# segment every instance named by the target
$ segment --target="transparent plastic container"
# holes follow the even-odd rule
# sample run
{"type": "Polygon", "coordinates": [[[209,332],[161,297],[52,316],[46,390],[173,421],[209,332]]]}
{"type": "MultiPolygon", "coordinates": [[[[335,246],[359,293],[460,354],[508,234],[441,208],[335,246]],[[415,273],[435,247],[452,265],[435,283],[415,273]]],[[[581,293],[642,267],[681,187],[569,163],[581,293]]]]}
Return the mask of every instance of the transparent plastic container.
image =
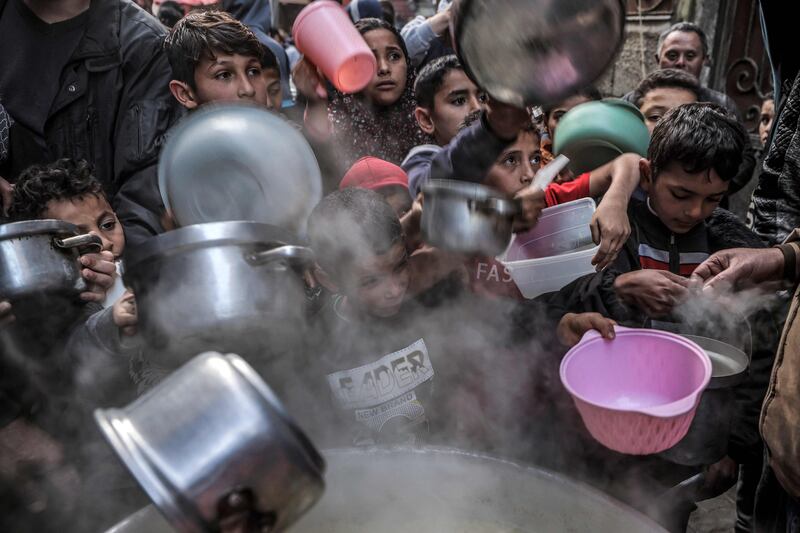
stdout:
{"type": "Polygon", "coordinates": [[[590,197],[544,209],[536,226],[531,232],[515,235],[502,259],[524,297],[533,298],[541,294],[559,290],[577,278],[595,272],[591,262],[599,247],[593,243],[589,224],[596,208],[595,203],[590,197]]]}

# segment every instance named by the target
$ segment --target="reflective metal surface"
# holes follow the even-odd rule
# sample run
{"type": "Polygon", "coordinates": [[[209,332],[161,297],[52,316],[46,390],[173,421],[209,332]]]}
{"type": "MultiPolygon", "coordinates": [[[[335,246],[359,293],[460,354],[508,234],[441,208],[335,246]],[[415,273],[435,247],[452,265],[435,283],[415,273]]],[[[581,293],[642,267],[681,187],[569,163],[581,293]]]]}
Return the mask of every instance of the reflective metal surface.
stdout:
{"type": "Polygon", "coordinates": [[[454,36],[457,50],[471,76],[482,87],[498,100],[518,106],[553,104],[597,80],[613,60],[622,44],[625,14],[622,0],[455,0],[451,32],[454,36]]]}
{"type": "MultiPolygon", "coordinates": [[[[326,477],[327,489],[322,499],[291,531],[299,533],[394,533],[419,532],[466,533],[590,531],[600,533],[664,532],[662,528],[642,515],[593,489],[551,472],[456,450],[436,448],[339,450],[324,452],[328,467],[326,477]]],[[[152,510],[135,514],[112,531],[116,533],[159,533],[168,531],[152,510]]]]}
{"type": "Polygon", "coordinates": [[[125,279],[136,295],[140,331],[147,343],[148,359],[161,366],[174,369],[198,353],[211,350],[239,353],[253,364],[290,353],[299,341],[305,310],[305,290],[299,269],[312,255],[307,249],[295,246],[296,237],[277,227],[247,222],[223,222],[190,226],[153,237],[140,247],[130,250],[126,258],[125,279]],[[288,253],[277,252],[261,261],[253,261],[253,255],[279,248],[288,253]],[[300,255],[296,247],[306,252],[300,255]]]}
{"type": "Polygon", "coordinates": [[[286,121],[265,109],[253,106],[227,104],[210,106],[194,112],[170,132],[159,162],[159,186],[164,203],[180,226],[221,221],[251,221],[274,225],[302,232],[311,210],[321,198],[322,189],[320,171],[313,152],[301,133],[286,121]]]}
{"type": "Polygon", "coordinates": [[[280,531],[291,525],[319,499],[324,487],[325,462],[308,439],[287,415],[276,396],[247,363],[238,356],[209,353],[198,356],[133,403],[122,409],[96,410],[95,417],[103,433],[125,464],[172,525],[180,532],[198,532],[218,530],[219,520],[225,517],[221,506],[232,492],[248,491],[254,496],[252,513],[271,525],[269,531],[280,531]]]}
{"type": "Polygon", "coordinates": [[[470,254],[478,254],[493,257],[504,251],[510,242],[513,218],[519,211],[518,203],[505,197],[499,192],[481,185],[456,180],[432,180],[423,187],[424,205],[421,224],[423,239],[428,243],[441,249],[470,254]]]}
{"type": "Polygon", "coordinates": [[[0,299],[9,300],[16,305],[15,314],[21,312],[25,303],[35,299],[57,298],[76,299],[80,293],[86,290],[86,284],[80,273],[81,269],[78,258],[83,252],[98,251],[99,237],[92,235],[78,235],[79,231],[76,225],[56,220],[34,220],[0,225],[0,299]]]}

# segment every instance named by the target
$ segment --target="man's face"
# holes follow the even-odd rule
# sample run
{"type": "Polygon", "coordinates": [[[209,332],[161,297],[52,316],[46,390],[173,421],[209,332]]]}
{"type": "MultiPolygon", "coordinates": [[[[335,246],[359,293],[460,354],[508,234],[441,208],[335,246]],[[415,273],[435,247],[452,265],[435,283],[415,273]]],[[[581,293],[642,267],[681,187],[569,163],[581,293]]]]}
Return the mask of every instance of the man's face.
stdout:
{"type": "Polygon", "coordinates": [[[278,70],[270,68],[263,71],[264,76],[267,89],[267,108],[271,110],[280,110],[282,107],[282,102],[283,98],[280,74],[278,70]]]}
{"type": "Polygon", "coordinates": [[[762,102],[759,125],[759,137],[762,146],[766,146],[771,128],[775,117],[774,100],[769,99],[762,102]]]}
{"type": "Polygon", "coordinates": [[[87,194],[79,198],[56,200],[49,201],[41,218],[62,220],[78,226],[80,233],[90,233],[98,236],[102,239],[103,250],[112,252],[115,258],[119,258],[122,254],[125,246],[125,239],[122,227],[114,212],[108,203],[105,197],[93,194],[87,194]]]}
{"type": "Polygon", "coordinates": [[[687,71],[699,79],[706,58],[703,53],[702,44],[699,35],[694,32],[675,31],[668,35],[661,47],[658,58],[659,67],[663,69],[668,68],[673,68],[687,71]]]}
{"type": "MultiPolygon", "coordinates": [[[[427,114],[431,130],[425,133],[432,133],[439,145],[443,146],[449,143],[463,127],[466,117],[471,114],[486,108],[487,96],[467,76],[463,70],[455,69],[449,71],[445,76],[441,86],[434,96],[434,105],[433,110],[424,110],[427,114]]],[[[423,131],[427,129],[421,124],[423,131]]]]}
{"type": "Polygon", "coordinates": [[[484,184],[497,190],[509,196],[513,196],[532,182],[534,176],[540,167],[541,161],[540,137],[533,131],[523,131],[518,136],[516,142],[502,153],[490,170],[484,184]]]}
{"type": "Polygon", "coordinates": [[[385,255],[373,256],[356,264],[348,278],[348,284],[346,292],[348,299],[348,303],[358,314],[382,318],[386,318],[396,315],[402,306],[409,283],[408,255],[403,242],[395,244],[385,255]]]}
{"type": "Polygon", "coordinates": [[[552,108],[547,117],[547,126],[551,139],[555,139],[555,133],[559,122],[564,115],[573,108],[581,104],[591,101],[590,99],[582,95],[575,95],[560,103],[553,108],[552,108]]]}
{"type": "Polygon", "coordinates": [[[231,55],[217,54],[215,58],[202,58],[195,69],[195,105],[189,109],[210,102],[248,102],[268,106],[267,83],[258,59],[237,54],[231,55]]]}
{"type": "Polygon", "coordinates": [[[729,182],[723,181],[713,169],[689,175],[678,163],[669,164],[653,181],[648,161],[643,160],[640,168],[642,176],[642,187],[648,194],[651,207],[665,226],[674,233],[679,234],[686,233],[710,216],[728,190],[729,182]]]}
{"type": "Polygon", "coordinates": [[[639,109],[644,117],[646,125],[651,135],[659,120],[670,110],[684,104],[697,102],[697,96],[691,91],[686,89],[669,87],[661,87],[647,92],[644,96],[639,109]]]}

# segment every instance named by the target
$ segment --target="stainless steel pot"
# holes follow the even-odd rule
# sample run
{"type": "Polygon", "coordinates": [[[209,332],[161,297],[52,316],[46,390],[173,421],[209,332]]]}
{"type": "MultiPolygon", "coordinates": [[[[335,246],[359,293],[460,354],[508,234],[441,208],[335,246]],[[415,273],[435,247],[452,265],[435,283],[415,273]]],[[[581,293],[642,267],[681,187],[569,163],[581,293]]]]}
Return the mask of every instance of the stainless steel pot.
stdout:
{"type": "Polygon", "coordinates": [[[511,241],[513,217],[521,211],[517,202],[488,187],[468,182],[452,180],[432,180],[423,187],[424,201],[421,225],[423,239],[431,245],[446,250],[468,254],[480,254],[493,257],[503,252],[511,241]]]}
{"type": "MultiPolygon", "coordinates": [[[[326,477],[328,489],[319,504],[292,529],[297,533],[426,532],[461,533],[538,531],[553,532],[572,531],[615,532],[664,532],[662,528],[644,516],[589,487],[569,480],[557,474],[488,457],[442,448],[401,449],[338,450],[325,452],[328,468],[326,477]]],[[[116,533],[159,533],[168,531],[164,522],[152,509],[141,511],[110,531],[116,533]]]]}
{"type": "Polygon", "coordinates": [[[689,466],[704,466],[714,464],[726,455],[735,405],[733,387],[741,383],[746,377],[750,358],[740,349],[715,339],[690,335],[682,335],[701,347],[712,361],[712,378],[702,396],[691,425],[685,437],[673,447],[661,453],[660,456],[674,463],[689,466]]]}
{"type": "Polygon", "coordinates": [[[154,237],[139,247],[128,252],[125,267],[125,279],[136,295],[139,323],[138,328],[148,344],[148,357],[158,365],[175,368],[199,352],[212,350],[237,352],[252,362],[254,358],[269,359],[290,351],[301,336],[305,307],[305,289],[299,270],[314,260],[310,249],[298,246],[293,235],[277,227],[249,222],[222,222],[189,226],[154,237]]]}
{"type": "Polygon", "coordinates": [[[81,266],[77,259],[81,254],[100,251],[102,247],[100,237],[90,234],[79,235],[78,226],[57,220],[34,220],[0,225],[0,298],[18,304],[14,314],[19,314],[25,304],[37,299],[59,297],[67,299],[77,299],[78,295],[86,290],[86,284],[81,275],[81,266]]]}
{"type": "Polygon", "coordinates": [[[325,463],[312,444],[286,413],[276,396],[243,359],[237,356],[208,353],[197,357],[169,376],[153,389],[123,409],[96,410],[95,417],[103,433],[124,463],[171,524],[180,532],[218,531],[219,522],[235,515],[264,531],[280,531],[291,525],[318,500],[323,491],[325,463]]]}
{"type": "Polygon", "coordinates": [[[612,62],[622,44],[625,18],[624,2],[618,0],[455,0],[452,10],[451,33],[454,37],[454,44],[468,74],[496,99],[514,105],[542,105],[556,103],[598,79],[612,62]]]}

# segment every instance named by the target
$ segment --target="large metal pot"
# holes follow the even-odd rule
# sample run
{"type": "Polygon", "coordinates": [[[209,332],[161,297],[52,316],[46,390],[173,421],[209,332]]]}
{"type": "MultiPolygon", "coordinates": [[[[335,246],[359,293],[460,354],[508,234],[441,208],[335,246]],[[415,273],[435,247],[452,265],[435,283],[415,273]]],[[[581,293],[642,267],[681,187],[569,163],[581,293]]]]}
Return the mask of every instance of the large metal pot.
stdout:
{"type": "Polygon", "coordinates": [[[749,365],[749,357],[745,352],[734,346],[715,339],[690,335],[682,335],[701,347],[712,361],[712,378],[702,396],[691,425],[685,437],[673,447],[661,453],[660,456],[674,463],[689,466],[705,466],[713,464],[720,460],[726,455],[733,416],[735,407],[733,387],[739,384],[746,378],[749,365]]]}
{"type": "Polygon", "coordinates": [[[165,367],[177,367],[198,353],[211,350],[237,352],[250,360],[254,357],[266,359],[285,353],[301,338],[305,306],[305,289],[299,270],[314,259],[310,249],[297,246],[295,237],[278,227],[248,222],[222,222],[189,226],[157,236],[129,252],[126,258],[125,279],[136,295],[139,323],[138,328],[148,344],[148,359],[165,367]]]}
{"type": "Polygon", "coordinates": [[[620,0],[455,0],[450,28],[457,51],[467,71],[476,82],[498,100],[515,105],[542,105],[556,103],[599,78],[611,63],[622,45],[625,16],[624,3],[620,0]]]}
{"type": "Polygon", "coordinates": [[[15,306],[15,314],[24,315],[24,307],[43,299],[61,298],[74,301],[87,287],[81,275],[81,267],[77,258],[84,253],[101,251],[102,245],[99,237],[91,234],[80,235],[77,226],[58,220],[34,220],[0,225],[0,299],[10,300],[15,306]]]}
{"type": "Polygon", "coordinates": [[[217,531],[220,521],[234,517],[265,531],[280,531],[291,525],[318,500],[324,488],[323,475],[326,464],[312,444],[286,413],[276,396],[247,363],[238,356],[207,353],[195,358],[124,409],[96,410],[95,417],[103,433],[122,460],[171,524],[181,532],[217,531]]]}
{"type": "Polygon", "coordinates": [[[428,243],[441,249],[468,254],[480,254],[488,256],[495,256],[503,252],[509,244],[511,238],[513,218],[520,210],[519,204],[491,188],[468,182],[452,180],[432,180],[423,186],[424,202],[421,225],[423,239],[428,243]]]}
{"type": "MultiPolygon", "coordinates": [[[[419,449],[338,450],[325,452],[328,468],[326,479],[328,489],[319,504],[292,529],[297,533],[426,532],[459,533],[536,531],[545,532],[584,531],[616,533],[659,532],[664,530],[644,516],[597,491],[553,473],[488,457],[455,450],[435,448],[419,449]]],[[[151,508],[138,513],[112,530],[116,533],[167,532],[166,525],[151,508]]]]}

